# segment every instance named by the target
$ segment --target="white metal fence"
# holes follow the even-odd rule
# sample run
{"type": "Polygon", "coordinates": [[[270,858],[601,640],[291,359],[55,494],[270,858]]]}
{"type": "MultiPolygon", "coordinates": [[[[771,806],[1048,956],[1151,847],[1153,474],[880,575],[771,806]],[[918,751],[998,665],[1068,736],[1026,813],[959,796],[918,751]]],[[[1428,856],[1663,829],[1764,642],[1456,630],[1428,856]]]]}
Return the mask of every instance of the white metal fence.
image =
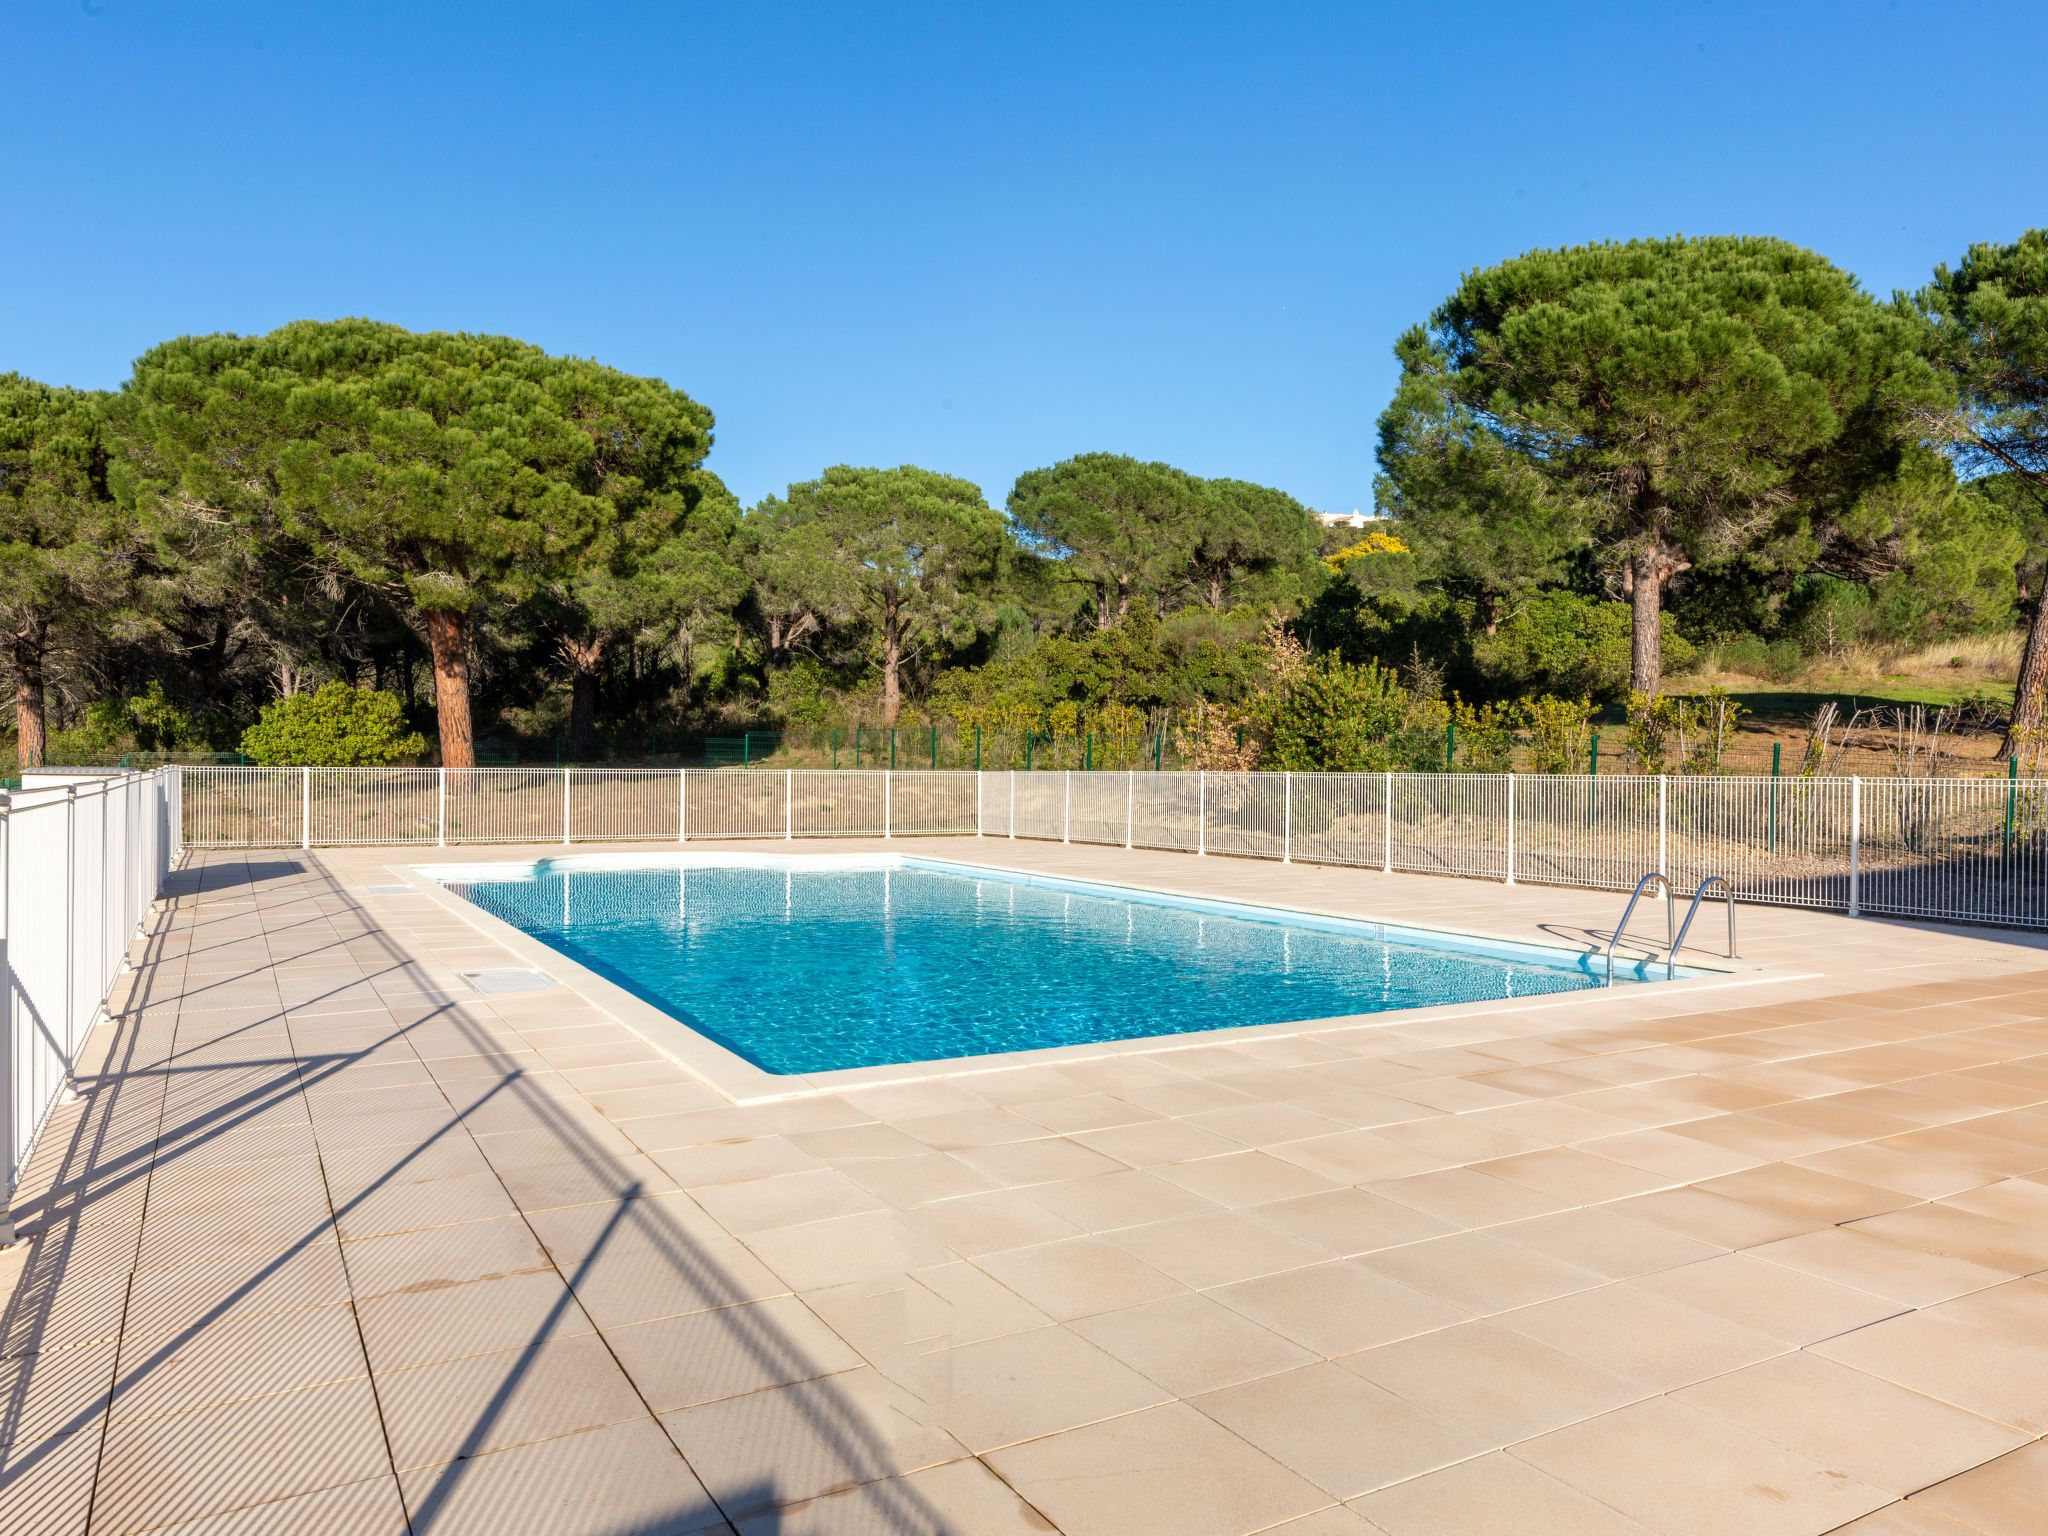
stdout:
{"type": "Polygon", "coordinates": [[[175,768],[142,773],[90,776],[0,795],[0,972],[4,978],[4,1041],[0,1041],[0,1156],[5,1158],[5,1182],[0,1187],[0,1245],[13,1239],[7,1211],[27,1157],[51,1108],[71,1085],[78,1051],[97,1018],[170,867],[178,842],[179,789],[175,768]]]}
{"type": "Polygon", "coordinates": [[[1258,773],[182,768],[185,841],[201,847],[308,846],[971,834],[1166,849],[1593,888],[1626,889],[1645,871],[1662,870],[1688,889],[1709,874],[1727,875],[1744,900],[1864,912],[2048,927],[2048,780],[1258,773]]]}

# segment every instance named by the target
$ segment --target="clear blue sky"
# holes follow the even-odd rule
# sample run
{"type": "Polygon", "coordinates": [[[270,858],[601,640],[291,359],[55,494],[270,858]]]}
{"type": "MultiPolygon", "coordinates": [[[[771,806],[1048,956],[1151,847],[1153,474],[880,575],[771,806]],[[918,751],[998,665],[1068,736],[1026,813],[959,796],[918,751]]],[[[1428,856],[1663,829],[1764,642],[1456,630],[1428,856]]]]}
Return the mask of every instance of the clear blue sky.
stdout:
{"type": "Polygon", "coordinates": [[[1393,383],[1390,343],[1471,269],[1535,246],[1674,232],[1775,233],[1828,254],[1880,293],[1921,281],[1933,263],[2048,220],[2040,109],[2048,7],[2036,4],[1196,5],[584,4],[158,3],[127,0],[9,0],[0,14],[7,97],[0,137],[0,367],[76,386],[116,386],[143,347],[181,332],[263,330],[294,318],[369,315],[415,328],[497,331],[671,381],[714,408],[719,425],[711,463],[747,502],[833,463],[917,463],[973,478],[999,504],[1018,471],[1083,451],[1110,449],[1273,484],[1328,509],[1368,502],[1375,421],[1393,383]]]}

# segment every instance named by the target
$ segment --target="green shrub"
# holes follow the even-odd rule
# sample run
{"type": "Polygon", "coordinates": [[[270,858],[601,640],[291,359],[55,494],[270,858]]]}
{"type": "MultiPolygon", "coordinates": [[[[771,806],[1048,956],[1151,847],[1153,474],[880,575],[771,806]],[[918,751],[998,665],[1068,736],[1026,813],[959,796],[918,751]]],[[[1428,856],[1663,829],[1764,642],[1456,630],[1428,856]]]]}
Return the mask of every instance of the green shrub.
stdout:
{"type": "Polygon", "coordinates": [[[1393,672],[1370,662],[1359,667],[1325,655],[1311,663],[1272,705],[1268,751],[1262,766],[1291,771],[1375,771],[1397,766],[1392,740],[1408,722],[1410,700],[1393,672]]]}
{"type": "Polygon", "coordinates": [[[394,693],[356,687],[334,680],[311,693],[296,694],[263,707],[259,721],[242,734],[241,749],[255,764],[297,766],[381,766],[424,755],[426,739],[405,727],[402,700],[394,693]]]}
{"type": "MultiPolygon", "coordinates": [[[[1627,603],[1590,599],[1565,591],[1550,591],[1531,598],[1475,646],[1477,657],[1503,692],[1525,694],[1547,693],[1573,697],[1584,695],[1603,702],[1624,697],[1630,680],[1632,615],[1627,603]]],[[[1679,634],[1668,612],[1662,618],[1661,639],[1664,667],[1671,672],[1685,671],[1697,658],[1696,648],[1679,634]]]]}
{"type": "Polygon", "coordinates": [[[1548,695],[1522,701],[1518,709],[1519,723],[1526,734],[1529,771],[1547,774],[1575,774],[1585,772],[1590,765],[1595,709],[1589,698],[1567,699],[1548,695]]]}

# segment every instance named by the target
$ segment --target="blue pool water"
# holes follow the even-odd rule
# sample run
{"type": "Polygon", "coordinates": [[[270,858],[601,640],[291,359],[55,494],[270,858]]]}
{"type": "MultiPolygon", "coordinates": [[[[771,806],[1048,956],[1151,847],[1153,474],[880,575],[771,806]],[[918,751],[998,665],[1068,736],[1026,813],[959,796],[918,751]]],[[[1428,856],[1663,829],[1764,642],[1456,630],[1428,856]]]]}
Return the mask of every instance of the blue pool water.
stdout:
{"type": "Polygon", "coordinates": [[[774,1073],[802,1073],[1578,990],[1601,981],[1584,957],[1548,950],[1306,917],[906,861],[902,868],[576,867],[544,863],[516,879],[443,878],[453,891],[774,1073]]]}

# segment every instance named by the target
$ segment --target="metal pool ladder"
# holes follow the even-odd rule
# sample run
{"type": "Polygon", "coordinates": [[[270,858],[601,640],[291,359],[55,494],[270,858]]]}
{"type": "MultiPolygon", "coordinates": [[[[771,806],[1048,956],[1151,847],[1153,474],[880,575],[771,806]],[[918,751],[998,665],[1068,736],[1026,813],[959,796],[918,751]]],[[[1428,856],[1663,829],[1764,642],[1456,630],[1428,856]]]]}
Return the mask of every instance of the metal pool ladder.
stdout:
{"type": "Polygon", "coordinates": [[[1653,883],[1661,887],[1666,903],[1667,929],[1667,980],[1675,977],[1676,956],[1710,887],[1718,883],[1722,887],[1728,920],[1728,958],[1736,958],[1736,894],[1731,881],[1723,875],[1709,875],[1703,879],[1691,897],[1684,923],[1674,928],[1674,889],[1668,877],[1659,871],[1649,871],[1638,880],[1605,952],[1605,985],[1613,986],[1614,952],[1625,933],[1638,903],[1644,893],[1653,883]]]}
{"type": "Polygon", "coordinates": [[[1687,914],[1667,955],[1667,981],[1675,976],[1676,955],[1683,946],[1686,935],[1710,886],[1718,883],[1722,888],[1728,927],[1727,958],[1736,959],[1736,893],[1731,881],[1723,875],[1707,875],[1700,883],[1691,899],[1687,914]]]}
{"type": "Polygon", "coordinates": [[[1614,951],[1626,931],[1635,909],[1645,890],[1653,883],[1661,886],[1665,897],[1667,918],[1667,946],[1671,944],[1673,932],[1673,889],[1667,877],[1661,871],[1649,871],[1637,881],[1619,922],[1606,948],[1606,986],[1613,987],[1614,951]]]}

